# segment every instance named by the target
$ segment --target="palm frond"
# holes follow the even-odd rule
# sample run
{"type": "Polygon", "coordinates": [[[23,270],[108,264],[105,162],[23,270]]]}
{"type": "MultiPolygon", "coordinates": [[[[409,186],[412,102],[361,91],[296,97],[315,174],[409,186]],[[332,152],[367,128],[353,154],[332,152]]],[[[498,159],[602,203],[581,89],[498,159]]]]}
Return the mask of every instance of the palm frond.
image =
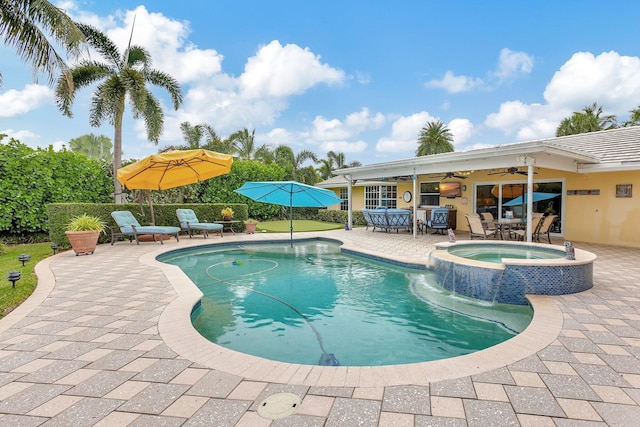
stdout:
{"type": "Polygon", "coordinates": [[[144,74],[147,81],[158,87],[163,88],[169,93],[172,99],[174,109],[177,110],[183,101],[182,89],[176,79],[164,72],[153,69],[146,70],[144,74]]]}
{"type": "Polygon", "coordinates": [[[123,64],[120,57],[120,53],[115,43],[99,30],[91,25],[83,24],[79,23],[78,26],[86,38],[90,46],[91,46],[114,66],[121,70],[123,64]]]}

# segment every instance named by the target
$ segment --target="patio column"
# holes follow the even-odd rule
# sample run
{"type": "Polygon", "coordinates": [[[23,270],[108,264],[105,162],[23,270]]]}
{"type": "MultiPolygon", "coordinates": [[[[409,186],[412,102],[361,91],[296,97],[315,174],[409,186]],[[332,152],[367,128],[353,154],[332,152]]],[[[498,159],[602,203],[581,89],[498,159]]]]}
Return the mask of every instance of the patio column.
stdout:
{"type": "Polygon", "coordinates": [[[352,215],[352,184],[353,182],[351,178],[351,175],[347,175],[346,178],[348,178],[348,226],[349,230],[353,230],[352,215]]]}
{"type": "Polygon", "coordinates": [[[526,239],[529,244],[532,240],[532,231],[533,199],[533,193],[534,189],[533,184],[533,180],[535,160],[534,158],[527,156],[525,159],[525,163],[527,166],[527,206],[526,239]]]}
{"type": "Polygon", "coordinates": [[[417,236],[417,192],[416,194],[417,188],[417,177],[415,173],[415,168],[412,176],[413,188],[413,237],[416,238],[417,236]]]}

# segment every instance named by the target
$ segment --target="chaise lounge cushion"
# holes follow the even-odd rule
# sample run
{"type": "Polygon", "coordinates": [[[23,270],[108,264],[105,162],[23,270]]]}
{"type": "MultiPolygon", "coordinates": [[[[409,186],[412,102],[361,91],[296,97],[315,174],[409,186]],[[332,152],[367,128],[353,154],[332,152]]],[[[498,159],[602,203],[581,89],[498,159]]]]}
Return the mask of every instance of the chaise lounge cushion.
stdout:
{"type": "Polygon", "coordinates": [[[198,230],[203,232],[204,238],[208,237],[208,232],[218,232],[222,238],[222,234],[223,224],[200,222],[192,209],[177,209],[176,213],[182,229],[188,231],[190,237],[192,237],[193,230],[198,230]]]}
{"type": "MultiPolygon", "coordinates": [[[[143,235],[150,235],[154,236],[154,242],[156,235],[176,235],[176,240],[179,241],[178,234],[180,231],[180,227],[166,226],[141,226],[137,219],[133,215],[130,211],[113,211],[111,215],[120,229],[119,233],[111,229],[112,235],[111,245],[113,245],[117,236],[133,236],[135,239],[137,244],[139,244],[138,236],[143,235]]],[[[159,243],[163,244],[163,239],[161,238],[159,243]]]]}

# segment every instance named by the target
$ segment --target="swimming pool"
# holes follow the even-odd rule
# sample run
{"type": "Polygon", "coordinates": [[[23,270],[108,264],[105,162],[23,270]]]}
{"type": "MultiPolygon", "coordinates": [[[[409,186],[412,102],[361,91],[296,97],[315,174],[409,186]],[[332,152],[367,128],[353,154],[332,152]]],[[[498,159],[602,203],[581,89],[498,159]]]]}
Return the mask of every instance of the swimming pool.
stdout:
{"type": "Polygon", "coordinates": [[[161,256],[157,260],[179,266],[205,294],[191,314],[193,326],[209,340],[224,347],[272,360],[312,365],[374,366],[429,361],[471,353],[494,345],[512,337],[527,326],[532,314],[530,307],[500,304],[494,305],[459,296],[453,296],[435,284],[435,276],[431,271],[392,264],[341,252],[338,244],[315,239],[291,248],[281,244],[265,245],[216,245],[172,252],[161,256]]]}

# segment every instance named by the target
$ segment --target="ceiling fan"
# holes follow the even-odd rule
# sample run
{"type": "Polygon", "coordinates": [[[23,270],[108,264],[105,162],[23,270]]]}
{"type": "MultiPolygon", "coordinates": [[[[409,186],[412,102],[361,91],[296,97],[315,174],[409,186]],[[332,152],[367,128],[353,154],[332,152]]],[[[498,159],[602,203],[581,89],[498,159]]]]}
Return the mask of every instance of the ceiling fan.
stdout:
{"type": "MultiPolygon", "coordinates": [[[[488,173],[488,175],[501,175],[503,176],[509,174],[519,174],[527,176],[528,175],[527,171],[522,171],[520,170],[516,167],[510,167],[506,169],[507,170],[488,173]]],[[[535,171],[532,173],[537,174],[535,171]]]]}
{"type": "Polygon", "coordinates": [[[469,178],[467,176],[459,175],[458,175],[453,172],[447,172],[447,173],[440,175],[430,175],[431,178],[436,178],[445,179],[452,178],[465,179],[469,178]]]}

